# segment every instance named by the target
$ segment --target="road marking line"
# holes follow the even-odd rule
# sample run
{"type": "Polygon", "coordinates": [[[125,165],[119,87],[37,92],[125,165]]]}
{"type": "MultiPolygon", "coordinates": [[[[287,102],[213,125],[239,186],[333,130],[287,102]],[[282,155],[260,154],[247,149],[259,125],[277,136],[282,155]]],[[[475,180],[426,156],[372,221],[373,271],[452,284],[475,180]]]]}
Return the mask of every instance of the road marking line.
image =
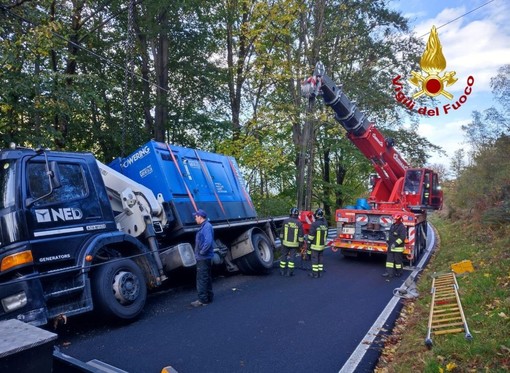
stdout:
{"type": "MultiPolygon", "coordinates": [[[[339,373],[349,373],[354,372],[362,360],[364,356],[381,330],[392,312],[401,298],[394,295],[367,333],[363,338],[349,358],[340,370],[339,373]]],[[[433,237],[426,250],[420,261],[413,271],[413,272],[408,276],[414,280],[423,267],[431,253],[435,243],[435,234],[432,235],[428,233],[427,237],[433,237]]],[[[430,232],[433,233],[431,226],[429,226],[430,232]]]]}

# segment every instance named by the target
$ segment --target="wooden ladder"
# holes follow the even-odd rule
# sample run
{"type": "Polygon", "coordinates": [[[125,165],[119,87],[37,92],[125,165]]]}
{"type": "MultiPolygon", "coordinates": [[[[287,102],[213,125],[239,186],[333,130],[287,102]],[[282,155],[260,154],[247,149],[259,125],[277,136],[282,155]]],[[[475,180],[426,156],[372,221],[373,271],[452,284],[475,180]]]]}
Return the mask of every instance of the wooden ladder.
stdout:
{"type": "Polygon", "coordinates": [[[432,297],[429,317],[427,339],[426,337],[425,344],[430,347],[432,344],[431,334],[438,335],[444,334],[466,332],[465,337],[468,341],[472,339],[462,307],[458,291],[458,285],[454,272],[442,274],[433,277],[432,287],[431,289],[432,297]]]}

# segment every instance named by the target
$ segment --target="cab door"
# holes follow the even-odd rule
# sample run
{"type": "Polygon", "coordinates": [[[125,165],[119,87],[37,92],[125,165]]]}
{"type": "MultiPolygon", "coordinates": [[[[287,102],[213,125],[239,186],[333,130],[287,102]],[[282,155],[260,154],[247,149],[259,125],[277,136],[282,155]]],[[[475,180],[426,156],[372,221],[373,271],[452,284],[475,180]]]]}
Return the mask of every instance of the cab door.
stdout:
{"type": "Polygon", "coordinates": [[[109,215],[101,206],[95,186],[92,180],[89,165],[83,157],[47,158],[40,156],[28,160],[25,164],[25,175],[24,192],[28,224],[31,234],[31,246],[35,262],[41,270],[49,270],[76,265],[79,259],[80,249],[91,236],[112,228],[113,216],[110,209],[109,215]],[[52,171],[49,170],[49,165],[53,161],[52,171]],[[52,176],[57,183],[51,182],[52,176]]]}

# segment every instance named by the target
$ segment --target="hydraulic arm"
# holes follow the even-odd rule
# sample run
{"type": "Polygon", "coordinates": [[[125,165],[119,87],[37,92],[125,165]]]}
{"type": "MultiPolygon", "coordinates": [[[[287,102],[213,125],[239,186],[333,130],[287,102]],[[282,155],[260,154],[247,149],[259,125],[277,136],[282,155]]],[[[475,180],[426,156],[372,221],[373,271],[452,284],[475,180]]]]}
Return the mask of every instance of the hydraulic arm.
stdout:
{"type": "Polygon", "coordinates": [[[404,175],[409,166],[405,160],[393,149],[393,140],[385,138],[375,126],[373,122],[369,121],[363,113],[358,110],[354,102],[350,101],[342,91],[325,72],[324,65],[320,61],[315,68],[313,76],[307,79],[303,87],[303,95],[311,99],[321,94],[326,105],[330,106],[335,111],[335,118],[346,130],[351,141],[372,163],[379,177],[371,195],[370,200],[374,202],[388,201],[397,183],[404,175]]]}

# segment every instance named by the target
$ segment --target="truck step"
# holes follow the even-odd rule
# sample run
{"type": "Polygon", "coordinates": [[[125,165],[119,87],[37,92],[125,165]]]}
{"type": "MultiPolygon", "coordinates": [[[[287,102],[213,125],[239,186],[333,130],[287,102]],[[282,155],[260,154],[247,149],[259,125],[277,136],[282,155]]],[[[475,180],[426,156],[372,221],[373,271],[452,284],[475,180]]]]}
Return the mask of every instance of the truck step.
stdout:
{"type": "Polygon", "coordinates": [[[48,297],[49,301],[47,302],[48,312],[48,318],[52,319],[61,315],[71,316],[90,311],[93,309],[92,302],[92,297],[88,278],[85,282],[85,285],[80,288],[78,287],[74,287],[75,292],[71,293],[67,293],[65,297],[48,297]]]}
{"type": "Polygon", "coordinates": [[[43,284],[44,288],[45,297],[47,301],[58,298],[66,297],[70,295],[77,295],[83,292],[86,286],[86,280],[83,274],[77,277],[73,273],[72,277],[65,277],[58,281],[54,282],[50,284],[43,284]]]}
{"type": "Polygon", "coordinates": [[[81,286],[76,286],[71,288],[67,288],[62,290],[54,291],[50,293],[46,293],[45,296],[47,300],[55,298],[63,297],[68,295],[82,292],[84,288],[84,285],[79,285],[81,286]]]}

